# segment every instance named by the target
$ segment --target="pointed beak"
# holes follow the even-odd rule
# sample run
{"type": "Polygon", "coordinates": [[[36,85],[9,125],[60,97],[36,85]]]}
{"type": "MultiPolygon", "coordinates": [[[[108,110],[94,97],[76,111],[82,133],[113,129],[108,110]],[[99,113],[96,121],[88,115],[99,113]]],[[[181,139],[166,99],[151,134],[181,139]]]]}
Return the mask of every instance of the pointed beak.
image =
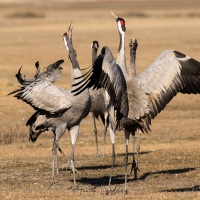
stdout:
{"type": "Polygon", "coordinates": [[[111,14],[117,21],[118,16],[116,16],[112,11],[111,14]]]}
{"type": "Polygon", "coordinates": [[[68,26],[68,31],[63,34],[63,39],[65,43],[66,41],[66,37],[67,37],[71,38],[72,34],[73,26],[74,26],[72,21],[71,20],[69,27],[68,26]]]}
{"type": "Polygon", "coordinates": [[[68,32],[72,32],[73,26],[73,22],[71,20],[69,27],[68,28],[68,32]]]}

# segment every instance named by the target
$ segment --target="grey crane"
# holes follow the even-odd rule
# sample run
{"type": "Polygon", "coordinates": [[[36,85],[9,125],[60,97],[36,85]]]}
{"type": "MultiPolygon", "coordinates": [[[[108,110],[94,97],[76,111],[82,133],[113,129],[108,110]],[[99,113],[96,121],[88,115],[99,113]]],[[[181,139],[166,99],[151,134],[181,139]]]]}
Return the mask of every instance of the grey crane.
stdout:
{"type": "MultiPolygon", "coordinates": [[[[116,21],[120,39],[119,44],[118,53],[116,63],[121,67],[124,74],[125,74],[125,78],[127,82],[131,82],[133,80],[132,79],[136,77],[136,64],[135,66],[136,58],[136,52],[138,44],[136,39],[131,40],[129,44],[130,50],[130,64],[129,73],[128,73],[126,65],[125,46],[125,34],[126,30],[125,21],[123,18],[119,17],[112,12],[111,13],[116,21]]],[[[135,181],[137,179],[138,163],[138,158],[141,136],[141,132],[139,128],[139,137],[138,142],[136,155],[136,159],[135,160],[134,149],[134,139],[136,131],[135,127],[132,132],[130,134],[128,130],[125,130],[126,151],[126,159],[125,157],[126,162],[125,166],[127,171],[128,155],[128,143],[130,135],[131,134],[132,134],[133,155],[133,159],[132,163],[131,172],[134,171],[134,177],[135,181]]],[[[128,91],[129,92],[131,92],[131,88],[129,86],[128,91]]],[[[126,177],[127,175],[127,173],[126,172],[126,177]]],[[[135,123],[134,121],[133,124],[135,123]]],[[[137,128],[137,123],[136,126],[137,128]]]]}
{"type": "MultiPolygon", "coordinates": [[[[73,188],[76,189],[76,183],[74,163],[74,150],[76,141],[78,136],[80,123],[82,119],[88,115],[91,106],[91,102],[88,90],[84,91],[82,94],[75,96],[71,93],[71,90],[65,90],[58,87],[54,85],[48,81],[43,79],[34,81],[28,85],[20,87],[22,88],[11,93],[16,93],[15,97],[27,103],[33,107],[38,113],[35,117],[34,125],[36,125],[35,130],[39,131],[47,130],[52,130],[54,134],[54,139],[52,153],[52,184],[55,184],[54,169],[54,160],[57,148],[58,141],[62,136],[67,128],[70,132],[72,146],[71,157],[71,162],[73,174],[73,188]]],[[[67,48],[72,67],[75,72],[74,74],[74,78],[81,75],[81,72],[73,50],[71,50],[72,44],[71,34],[72,28],[71,24],[68,30],[63,36],[64,42],[67,48]]]]}
{"type": "MultiPolygon", "coordinates": [[[[127,105],[129,109],[128,115],[127,117],[123,117],[118,121],[125,132],[126,138],[126,147],[131,132],[135,132],[139,128],[142,132],[146,132],[150,131],[151,120],[155,118],[165,107],[177,93],[196,94],[200,94],[200,62],[180,52],[172,50],[165,50],[157,57],[153,63],[148,66],[146,70],[134,78],[129,77],[127,71],[123,73],[125,69],[120,67],[122,71],[117,75],[120,77],[124,77],[126,81],[126,91],[128,99],[127,105]]],[[[116,86],[109,83],[109,81],[113,79],[113,75],[108,75],[107,71],[111,71],[114,60],[113,56],[111,61],[111,54],[105,46],[89,72],[82,76],[87,82],[81,85],[83,81],[81,81],[75,85],[80,85],[77,89],[72,91],[78,94],[87,88],[94,87],[106,87],[111,90],[116,86]]],[[[116,95],[114,95],[112,100],[118,113],[119,109],[118,104],[113,99],[118,99],[116,95]]],[[[127,191],[127,170],[125,176],[125,191],[127,191]]],[[[116,77],[118,72],[115,72],[116,77]]],[[[127,165],[127,159],[126,161],[126,167],[127,165]]]]}
{"type": "MultiPolygon", "coordinates": [[[[43,72],[41,72],[39,64],[39,60],[35,63],[36,73],[33,77],[34,78],[26,78],[22,76],[21,71],[22,66],[16,75],[16,77],[18,81],[21,85],[28,85],[34,81],[35,81],[38,79],[43,79],[52,83],[54,83],[60,79],[62,75],[62,72],[63,68],[59,65],[56,63],[51,64],[48,66],[44,68],[43,72]]],[[[29,141],[35,142],[40,134],[44,131],[43,130],[35,131],[36,124],[34,124],[37,115],[39,114],[37,110],[28,120],[26,124],[26,126],[29,126],[29,141]]],[[[60,147],[57,145],[59,151],[67,160],[67,157],[60,147]]],[[[57,175],[59,171],[58,168],[57,157],[56,160],[56,163],[57,175]]],[[[55,155],[57,156],[57,154],[55,155]]],[[[37,122],[38,124],[38,121],[37,122]]]]}
{"type": "MultiPolygon", "coordinates": [[[[104,125],[104,138],[103,155],[104,158],[105,152],[106,135],[108,124],[108,120],[109,116],[108,111],[106,107],[105,100],[105,98],[103,94],[103,90],[102,89],[96,90],[98,89],[89,89],[89,93],[91,98],[92,105],[90,111],[92,114],[94,125],[94,130],[96,142],[96,156],[99,156],[98,149],[98,144],[97,133],[96,122],[95,118],[97,118],[98,120],[99,115],[104,125]]],[[[99,46],[99,45],[98,41],[93,41],[92,46],[91,44],[92,50],[92,64],[94,63],[97,57],[97,53],[99,46]]]]}
{"type": "MultiPolygon", "coordinates": [[[[136,77],[136,53],[138,45],[137,39],[135,38],[131,38],[129,43],[130,53],[130,65],[129,72],[131,77],[136,77]]],[[[131,172],[131,174],[133,170],[134,172],[134,179],[136,180],[138,179],[137,175],[137,171],[139,170],[138,166],[139,162],[138,162],[140,147],[141,137],[142,133],[140,129],[139,130],[139,135],[136,150],[136,157],[135,159],[134,148],[134,142],[135,134],[136,133],[132,132],[132,142],[133,148],[132,146],[133,152],[133,159],[132,163],[131,172]]]]}
{"type": "MultiPolygon", "coordinates": [[[[156,60],[142,73],[136,77],[136,70],[134,62],[131,64],[130,75],[128,73],[126,68],[125,57],[125,31],[126,31],[124,19],[118,17],[112,13],[115,18],[116,19],[120,36],[120,41],[118,57],[117,61],[125,75],[125,78],[127,82],[127,86],[129,81],[135,79],[145,92],[148,98],[148,107],[150,111],[145,117],[142,121],[146,123],[146,128],[150,130],[149,125],[151,123],[151,119],[154,119],[157,114],[163,110],[166,105],[178,92],[185,93],[192,93],[196,94],[200,91],[198,87],[199,85],[199,62],[179,52],[171,50],[166,50],[160,54],[156,60]],[[162,75],[167,72],[169,74],[164,76],[162,81],[162,75]],[[174,73],[170,72],[169,66],[172,68],[174,73]],[[194,75],[194,79],[190,81],[187,80],[192,78],[194,75]],[[154,79],[152,84],[150,78],[154,79]],[[164,67],[162,72],[161,67],[164,67]],[[155,81],[154,76],[157,76],[155,81]],[[188,89],[183,89],[185,87],[188,89]],[[187,92],[184,91],[187,90],[187,92]]],[[[138,157],[139,147],[141,136],[141,132],[139,129],[139,137],[137,153],[136,161],[136,165],[132,162],[132,169],[134,168],[135,179],[137,177],[138,161],[138,157]]],[[[134,52],[132,52],[131,63],[134,58],[134,52]]],[[[127,87],[128,94],[132,88],[127,87]]],[[[136,130],[132,129],[132,135],[134,135],[136,130]]],[[[131,114],[131,109],[130,108],[128,119],[131,114]]],[[[127,139],[128,139],[131,132],[129,131],[127,139]]],[[[129,104],[132,103],[129,98],[129,104]]]]}

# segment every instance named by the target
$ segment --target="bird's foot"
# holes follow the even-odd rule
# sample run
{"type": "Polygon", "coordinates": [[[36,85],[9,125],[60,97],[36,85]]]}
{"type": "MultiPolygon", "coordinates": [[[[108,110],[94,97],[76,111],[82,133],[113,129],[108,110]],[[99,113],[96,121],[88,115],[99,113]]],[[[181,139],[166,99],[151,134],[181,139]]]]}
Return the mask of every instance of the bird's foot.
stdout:
{"type": "Polygon", "coordinates": [[[112,186],[108,186],[107,190],[103,192],[103,195],[108,195],[108,194],[116,191],[116,184],[112,190],[111,187],[112,186]]]}
{"type": "Polygon", "coordinates": [[[105,154],[104,153],[100,154],[99,153],[95,155],[97,156],[95,157],[100,158],[104,158],[105,156],[105,154]]]}
{"type": "Polygon", "coordinates": [[[132,172],[134,172],[134,176],[133,180],[138,180],[137,173],[137,172],[141,170],[135,165],[137,164],[133,163],[132,164],[131,170],[130,174],[132,174],[132,172]]]}
{"type": "Polygon", "coordinates": [[[124,190],[125,195],[129,194],[128,193],[128,189],[126,185],[126,188],[124,190]]]}
{"type": "Polygon", "coordinates": [[[83,191],[85,190],[81,187],[82,188],[78,188],[76,184],[67,189],[72,191],[74,192],[79,191],[83,191]]]}
{"type": "Polygon", "coordinates": [[[57,186],[56,181],[53,180],[50,184],[48,188],[49,190],[52,186],[54,189],[57,189],[57,186]]]}
{"type": "MultiPolygon", "coordinates": [[[[62,166],[63,172],[64,170],[69,171],[67,170],[73,171],[73,167],[72,166],[71,161],[68,161],[67,163],[62,166]]],[[[75,173],[78,173],[78,170],[75,168],[74,167],[75,173]]]]}
{"type": "Polygon", "coordinates": [[[97,151],[96,156],[96,158],[100,158],[101,156],[97,151]]]}

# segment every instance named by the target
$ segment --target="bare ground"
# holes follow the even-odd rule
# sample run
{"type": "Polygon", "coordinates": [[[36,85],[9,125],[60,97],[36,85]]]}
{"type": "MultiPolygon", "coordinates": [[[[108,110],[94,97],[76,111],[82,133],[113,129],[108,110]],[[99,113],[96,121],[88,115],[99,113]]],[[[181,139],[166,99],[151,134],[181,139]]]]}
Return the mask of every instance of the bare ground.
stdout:
{"type": "MultiPolygon", "coordinates": [[[[115,22],[110,14],[111,10],[126,20],[127,31],[126,35],[127,63],[129,63],[128,44],[130,38],[137,37],[139,44],[137,55],[138,74],[143,70],[165,49],[175,49],[187,54],[200,61],[200,23],[199,1],[138,1],[108,2],[104,1],[72,2],[65,3],[63,0],[58,1],[33,1],[17,1],[6,4],[0,0],[0,86],[0,128],[0,195],[1,199],[134,199],[200,199],[200,160],[199,156],[200,150],[200,100],[198,95],[177,95],[153,122],[152,133],[142,135],[141,151],[139,159],[139,181],[133,181],[133,175],[128,176],[128,185],[129,191],[127,195],[124,194],[124,157],[125,149],[123,132],[116,132],[116,147],[117,155],[113,181],[113,186],[116,190],[108,195],[103,195],[107,188],[111,159],[111,148],[109,136],[107,136],[106,157],[95,158],[96,152],[92,121],[90,115],[82,121],[80,133],[75,152],[76,167],[78,171],[76,179],[80,190],[75,192],[71,192],[72,180],[72,173],[65,168],[66,160],[59,154],[60,173],[56,176],[57,182],[57,189],[48,189],[51,178],[51,151],[53,139],[51,132],[42,135],[35,144],[28,142],[28,130],[24,123],[33,112],[33,109],[23,103],[5,95],[18,87],[14,75],[22,64],[23,66],[22,72],[28,76],[34,75],[34,64],[38,59],[43,67],[61,58],[65,59],[63,78],[57,84],[64,88],[69,88],[71,83],[69,63],[62,40],[62,36],[71,20],[75,23],[73,36],[74,44],[78,54],[78,59],[82,68],[89,66],[91,62],[91,52],[90,45],[93,40],[98,40],[101,46],[106,45],[110,47],[114,55],[117,55],[118,43],[119,39],[115,22]]],[[[70,138],[67,132],[60,141],[60,145],[66,154],[70,155],[70,138]]],[[[102,153],[103,129],[102,124],[98,122],[100,150],[102,153]]],[[[131,166],[132,154],[129,158],[129,172],[131,166]]]]}

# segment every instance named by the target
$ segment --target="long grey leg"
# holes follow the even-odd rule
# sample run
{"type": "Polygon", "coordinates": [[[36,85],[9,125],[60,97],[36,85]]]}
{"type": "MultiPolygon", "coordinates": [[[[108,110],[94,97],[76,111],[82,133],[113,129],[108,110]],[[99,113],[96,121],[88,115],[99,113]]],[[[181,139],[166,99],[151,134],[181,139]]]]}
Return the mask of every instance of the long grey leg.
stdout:
{"type": "Polygon", "coordinates": [[[112,162],[110,174],[109,183],[109,191],[110,189],[112,176],[114,169],[114,165],[116,156],[115,151],[115,145],[113,142],[112,147],[112,162]]]}
{"type": "Polygon", "coordinates": [[[74,151],[75,145],[79,132],[79,125],[73,127],[68,131],[70,132],[72,147],[70,159],[71,161],[71,166],[73,174],[73,190],[76,190],[76,185],[77,187],[76,183],[76,179],[75,172],[76,171],[74,165],[74,151]]]}
{"type": "Polygon", "coordinates": [[[104,130],[104,139],[103,152],[103,158],[105,155],[105,150],[106,140],[106,136],[108,124],[107,121],[108,123],[108,114],[107,112],[104,116],[105,123],[104,130]]]}
{"type": "Polygon", "coordinates": [[[74,160],[74,149],[75,145],[72,144],[72,148],[71,157],[71,167],[73,174],[73,181],[74,185],[73,183],[73,188],[75,191],[76,187],[76,178],[75,173],[74,160]]]}
{"type": "MultiPolygon", "coordinates": [[[[55,135],[54,139],[52,151],[52,180],[50,185],[49,188],[53,185],[54,187],[56,184],[55,177],[55,159],[56,161],[57,162],[57,149],[58,145],[57,142],[56,137],[55,135]]],[[[56,162],[56,166],[57,164],[56,162]]]]}
{"type": "Polygon", "coordinates": [[[130,134],[130,133],[126,131],[124,132],[125,134],[125,138],[126,148],[125,163],[125,192],[127,193],[128,192],[127,183],[127,173],[128,159],[128,146],[130,134]]]}
{"type": "Polygon", "coordinates": [[[134,172],[134,180],[137,180],[137,172],[138,170],[136,162],[134,149],[136,148],[134,148],[135,140],[134,142],[135,138],[135,132],[133,132],[132,135],[132,144],[133,154],[133,158],[131,170],[131,175],[133,170],[134,172]]]}
{"type": "Polygon", "coordinates": [[[139,130],[139,135],[137,147],[136,158],[136,167],[138,171],[139,169],[139,156],[140,146],[142,134],[141,130],[139,130]]]}
{"type": "Polygon", "coordinates": [[[115,134],[111,127],[111,125],[109,122],[109,127],[110,135],[112,146],[112,162],[110,174],[109,181],[108,189],[106,193],[109,193],[111,190],[111,184],[112,176],[114,169],[115,157],[116,159],[115,150],[115,134]]]}
{"type": "Polygon", "coordinates": [[[96,157],[99,157],[98,142],[98,140],[97,131],[96,122],[94,114],[92,114],[94,126],[95,139],[96,143],[96,157]]]}
{"type": "Polygon", "coordinates": [[[58,149],[61,154],[67,159],[65,160],[68,160],[66,155],[59,146],[58,144],[58,149]]]}

